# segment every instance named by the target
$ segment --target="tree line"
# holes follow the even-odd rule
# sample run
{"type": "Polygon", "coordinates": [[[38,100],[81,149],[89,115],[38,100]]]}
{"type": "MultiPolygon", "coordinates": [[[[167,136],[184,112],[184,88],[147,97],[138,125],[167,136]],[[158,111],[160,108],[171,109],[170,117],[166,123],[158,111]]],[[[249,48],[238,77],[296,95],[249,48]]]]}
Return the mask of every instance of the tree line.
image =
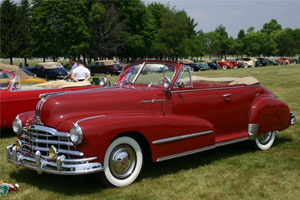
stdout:
{"type": "Polygon", "coordinates": [[[203,57],[204,55],[217,56],[221,58],[231,55],[241,56],[245,55],[250,56],[294,56],[300,54],[300,29],[282,28],[280,24],[274,19],[264,24],[262,29],[255,31],[253,27],[249,27],[248,30],[240,30],[236,38],[230,37],[223,25],[218,26],[213,32],[196,31],[197,23],[183,10],[178,10],[174,7],[157,3],[146,4],[140,0],[126,0],[122,1],[100,0],[91,1],[83,0],[70,1],[62,0],[22,0],[18,3],[11,0],[4,0],[1,4],[0,12],[1,49],[0,54],[1,58],[10,58],[11,64],[14,57],[27,59],[32,57],[57,59],[59,57],[82,57],[86,60],[117,57],[121,59],[136,59],[149,57],[162,59],[166,58],[170,59],[203,57]]]}

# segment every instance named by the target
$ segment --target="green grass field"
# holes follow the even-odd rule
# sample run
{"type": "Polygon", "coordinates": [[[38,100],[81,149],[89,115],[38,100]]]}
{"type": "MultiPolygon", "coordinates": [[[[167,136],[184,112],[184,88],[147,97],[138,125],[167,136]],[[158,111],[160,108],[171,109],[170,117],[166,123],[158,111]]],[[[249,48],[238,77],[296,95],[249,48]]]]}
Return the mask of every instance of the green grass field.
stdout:
{"type": "MultiPolygon", "coordinates": [[[[17,169],[6,161],[5,147],[15,142],[16,138],[12,132],[2,132],[0,142],[0,178],[9,183],[17,183],[21,186],[18,192],[12,192],[5,196],[0,196],[0,199],[70,199],[153,199],[178,199],[182,200],[201,199],[268,199],[272,200],[299,199],[300,193],[300,122],[288,129],[278,133],[273,147],[267,151],[254,151],[251,144],[247,142],[227,146],[181,158],[154,164],[150,163],[145,166],[140,180],[127,187],[121,188],[106,188],[99,184],[95,175],[75,176],[62,176],[46,174],[39,175],[35,172],[21,167],[17,169]]],[[[231,76],[236,77],[253,76],[269,89],[280,99],[287,103],[300,121],[300,64],[291,66],[274,66],[255,68],[223,70],[199,72],[193,74],[211,77],[231,76]]]]}

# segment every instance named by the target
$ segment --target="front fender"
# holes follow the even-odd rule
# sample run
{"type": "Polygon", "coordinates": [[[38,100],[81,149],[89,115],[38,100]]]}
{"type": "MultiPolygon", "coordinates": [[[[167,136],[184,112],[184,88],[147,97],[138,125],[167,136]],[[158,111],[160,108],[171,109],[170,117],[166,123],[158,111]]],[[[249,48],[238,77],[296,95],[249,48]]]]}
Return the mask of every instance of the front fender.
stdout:
{"type": "Polygon", "coordinates": [[[215,141],[214,129],[212,124],[206,120],[195,117],[172,115],[158,115],[146,113],[140,114],[116,114],[82,119],[77,122],[83,131],[83,143],[79,145],[75,148],[84,153],[85,157],[97,156],[100,163],[103,163],[105,152],[111,142],[122,133],[129,133],[140,134],[145,138],[149,145],[152,155],[152,160],[156,162],[157,158],[182,152],[205,146],[213,145],[215,141]],[[172,137],[186,135],[194,133],[204,132],[207,131],[211,131],[211,134],[202,136],[158,145],[151,142],[172,137]]]}
{"type": "Polygon", "coordinates": [[[249,116],[249,124],[258,124],[259,126],[257,134],[265,133],[269,131],[273,131],[278,130],[280,131],[285,129],[289,127],[290,125],[290,111],[287,105],[283,102],[277,99],[272,96],[266,96],[268,97],[263,97],[256,100],[253,104],[250,109],[249,116]]]}

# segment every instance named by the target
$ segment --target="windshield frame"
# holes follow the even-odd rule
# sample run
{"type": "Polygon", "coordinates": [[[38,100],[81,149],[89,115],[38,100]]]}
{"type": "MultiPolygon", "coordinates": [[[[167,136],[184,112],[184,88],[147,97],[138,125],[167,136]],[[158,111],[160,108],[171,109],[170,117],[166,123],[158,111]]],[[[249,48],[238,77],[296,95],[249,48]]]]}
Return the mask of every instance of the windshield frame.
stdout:
{"type": "MultiPolygon", "coordinates": [[[[171,78],[170,86],[174,84],[173,83],[175,79],[177,72],[177,67],[174,65],[170,63],[166,63],[150,62],[143,62],[141,63],[137,63],[131,64],[126,67],[124,67],[122,71],[116,80],[114,84],[114,85],[118,85],[121,86],[125,84],[150,84],[148,83],[136,83],[136,82],[142,71],[147,64],[162,64],[166,66],[170,66],[174,67],[174,72],[172,77],[171,78]],[[143,64],[142,65],[135,76],[131,82],[128,82],[118,83],[120,80],[120,78],[128,68],[132,67],[139,64],[143,64]]],[[[153,85],[159,86],[161,85],[154,84],[153,85]]],[[[152,86],[152,83],[151,84],[152,86]]]]}

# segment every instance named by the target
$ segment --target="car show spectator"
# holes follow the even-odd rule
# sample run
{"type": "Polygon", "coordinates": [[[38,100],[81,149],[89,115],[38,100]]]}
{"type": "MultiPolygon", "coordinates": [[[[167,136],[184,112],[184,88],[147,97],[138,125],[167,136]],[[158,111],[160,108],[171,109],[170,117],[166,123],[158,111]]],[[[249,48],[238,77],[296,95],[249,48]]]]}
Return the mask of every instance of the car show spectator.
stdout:
{"type": "Polygon", "coordinates": [[[69,79],[67,78],[71,77],[71,75],[74,69],[78,66],[76,61],[74,57],[70,57],[69,60],[69,62],[72,66],[70,71],[66,76],[64,79],[69,79]]]}
{"type": "Polygon", "coordinates": [[[83,66],[83,63],[81,59],[77,60],[77,66],[73,71],[71,68],[71,76],[72,78],[75,82],[84,81],[88,80],[91,76],[90,74],[90,70],[83,66]]]}

